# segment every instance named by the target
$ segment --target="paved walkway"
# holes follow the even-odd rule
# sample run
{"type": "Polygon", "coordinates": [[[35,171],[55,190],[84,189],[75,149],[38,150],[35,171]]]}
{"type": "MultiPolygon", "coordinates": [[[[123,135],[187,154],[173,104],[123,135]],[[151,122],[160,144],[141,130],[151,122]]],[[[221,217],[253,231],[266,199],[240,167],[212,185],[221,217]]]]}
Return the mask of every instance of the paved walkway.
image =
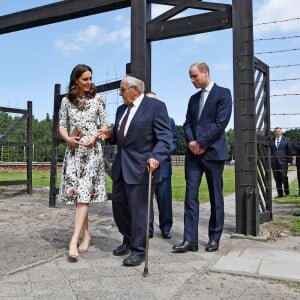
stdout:
{"type": "MultiPolygon", "coordinates": [[[[173,236],[171,240],[162,239],[157,228],[154,238],[150,240],[149,259],[149,277],[143,277],[144,266],[132,267],[122,267],[123,257],[114,257],[111,252],[122,240],[113,221],[111,210],[111,201],[93,205],[90,214],[90,228],[92,236],[92,244],[89,251],[81,255],[78,263],[70,263],[66,256],[69,239],[72,232],[74,209],[66,207],[48,208],[48,193],[35,192],[32,196],[21,194],[6,198],[2,195],[0,199],[0,230],[1,234],[0,257],[0,299],[154,299],[300,299],[300,237],[287,236],[271,243],[264,241],[265,235],[255,239],[235,239],[231,238],[235,230],[235,201],[232,195],[225,198],[226,222],[219,252],[210,253],[204,252],[204,245],[207,241],[207,227],[209,211],[209,204],[200,205],[199,244],[200,248],[198,252],[190,252],[183,254],[171,253],[172,246],[182,240],[183,224],[183,202],[174,202],[174,219],[173,236]]],[[[276,212],[291,214],[300,207],[290,207],[284,211],[279,206],[274,204],[274,214],[276,219],[276,212]]]]}

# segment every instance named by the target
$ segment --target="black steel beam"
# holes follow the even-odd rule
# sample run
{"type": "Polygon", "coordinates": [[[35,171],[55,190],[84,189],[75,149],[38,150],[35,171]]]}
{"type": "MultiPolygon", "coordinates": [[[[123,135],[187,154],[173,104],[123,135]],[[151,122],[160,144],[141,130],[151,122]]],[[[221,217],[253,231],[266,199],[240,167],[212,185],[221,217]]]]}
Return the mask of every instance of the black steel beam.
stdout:
{"type": "Polygon", "coordinates": [[[54,103],[53,118],[52,137],[51,158],[50,180],[49,199],[49,207],[53,207],[53,209],[56,205],[56,198],[57,190],[56,186],[57,172],[57,165],[58,143],[58,131],[59,115],[59,111],[61,100],[60,94],[61,90],[61,85],[59,84],[55,84],[54,91],[54,103]]]}
{"type": "Polygon", "coordinates": [[[128,0],[70,0],[66,1],[62,1],[14,13],[0,16],[0,34],[3,34],[16,31],[54,23],[91,15],[110,11],[123,8],[130,7],[132,1],[128,0]]]}
{"type": "Polygon", "coordinates": [[[24,109],[11,108],[7,107],[0,107],[0,112],[8,112],[21,114],[25,114],[28,112],[24,109]]]}
{"type": "Polygon", "coordinates": [[[0,181],[0,186],[16,185],[28,184],[27,183],[29,182],[26,180],[16,180],[12,181],[0,181]]]}
{"type": "Polygon", "coordinates": [[[151,89],[151,47],[150,43],[147,38],[146,25],[150,19],[151,15],[150,6],[146,1],[136,0],[132,0],[131,3],[131,54],[130,73],[134,74],[141,78],[145,83],[145,90],[148,91],[151,89]]]}
{"type": "Polygon", "coordinates": [[[118,89],[120,86],[120,84],[121,80],[117,80],[117,81],[110,82],[96,86],[96,92],[99,93],[104,92],[110,90],[118,89]]]}
{"type": "Polygon", "coordinates": [[[33,189],[32,176],[32,171],[33,151],[33,130],[32,123],[33,119],[32,112],[32,101],[28,101],[27,104],[27,130],[26,135],[27,147],[26,145],[27,155],[26,159],[27,167],[27,192],[28,194],[32,194],[33,189]]]}
{"type": "Polygon", "coordinates": [[[224,9],[224,7],[231,7],[231,5],[224,4],[220,3],[204,2],[200,0],[147,0],[151,3],[166,5],[172,6],[176,6],[184,4],[190,8],[199,8],[203,10],[208,10],[210,11],[224,9]]]}
{"type": "Polygon", "coordinates": [[[170,20],[158,22],[155,19],[147,24],[147,39],[151,41],[160,40],[177,37],[190,35],[220,30],[232,27],[231,10],[232,9],[228,9],[224,11],[218,11],[207,13],[186,17],[170,20]]]}
{"type": "Polygon", "coordinates": [[[236,202],[236,231],[241,234],[257,236],[259,232],[258,192],[257,187],[258,182],[257,175],[257,157],[256,124],[255,96],[254,85],[254,61],[253,31],[252,0],[233,0],[233,53],[234,75],[234,94],[235,150],[235,169],[236,174],[235,178],[236,202]]]}

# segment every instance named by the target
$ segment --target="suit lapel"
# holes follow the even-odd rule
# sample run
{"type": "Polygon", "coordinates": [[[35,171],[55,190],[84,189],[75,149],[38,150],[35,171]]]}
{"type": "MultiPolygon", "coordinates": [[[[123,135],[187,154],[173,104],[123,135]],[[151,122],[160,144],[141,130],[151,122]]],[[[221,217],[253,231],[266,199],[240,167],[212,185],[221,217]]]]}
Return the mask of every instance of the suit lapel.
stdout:
{"type": "MultiPolygon", "coordinates": [[[[208,95],[204,104],[200,118],[201,120],[202,115],[205,115],[205,110],[206,112],[207,107],[209,107],[210,103],[210,99],[212,99],[216,96],[214,96],[216,92],[215,85],[216,84],[214,84],[208,95]]],[[[199,110],[199,106],[198,104],[198,108],[199,110]]]]}
{"type": "Polygon", "coordinates": [[[135,134],[137,131],[137,129],[135,123],[136,121],[141,119],[142,118],[144,113],[147,108],[148,105],[146,100],[145,97],[144,97],[139,106],[136,112],[129,125],[125,138],[125,143],[130,140],[131,137],[135,136],[135,134]]]}
{"type": "Polygon", "coordinates": [[[121,107],[120,106],[119,112],[117,116],[116,124],[117,126],[117,130],[119,130],[120,125],[120,121],[127,107],[125,104],[121,107]]]}

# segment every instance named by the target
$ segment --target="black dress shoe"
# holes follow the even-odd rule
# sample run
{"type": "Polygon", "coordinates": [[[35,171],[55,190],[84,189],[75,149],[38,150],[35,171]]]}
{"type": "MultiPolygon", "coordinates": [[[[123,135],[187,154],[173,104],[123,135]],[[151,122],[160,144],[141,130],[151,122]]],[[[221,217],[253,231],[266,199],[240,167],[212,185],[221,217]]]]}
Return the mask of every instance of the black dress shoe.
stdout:
{"type": "Polygon", "coordinates": [[[119,245],[116,249],[113,250],[113,255],[118,256],[122,256],[128,254],[130,250],[130,245],[128,244],[123,244],[119,245]]]}
{"type": "Polygon", "coordinates": [[[149,238],[153,238],[153,233],[149,233],[149,238]]]}
{"type": "Polygon", "coordinates": [[[188,241],[183,241],[181,244],[173,246],[173,250],[175,250],[172,252],[183,253],[189,251],[198,251],[198,245],[197,243],[193,243],[188,241]]]}
{"type": "Polygon", "coordinates": [[[213,240],[211,241],[206,245],[205,250],[205,251],[210,252],[217,251],[219,248],[219,243],[216,241],[213,240]]]}
{"type": "Polygon", "coordinates": [[[210,240],[206,243],[208,244],[205,244],[205,248],[206,247],[212,242],[210,241],[214,241],[209,239],[210,240]]]}
{"type": "Polygon", "coordinates": [[[144,260],[145,259],[137,255],[133,254],[131,254],[131,255],[124,259],[123,261],[123,265],[126,266],[137,266],[141,264],[144,260]]]}
{"type": "Polygon", "coordinates": [[[161,234],[164,239],[171,239],[172,236],[170,232],[162,232],[161,234]]]}

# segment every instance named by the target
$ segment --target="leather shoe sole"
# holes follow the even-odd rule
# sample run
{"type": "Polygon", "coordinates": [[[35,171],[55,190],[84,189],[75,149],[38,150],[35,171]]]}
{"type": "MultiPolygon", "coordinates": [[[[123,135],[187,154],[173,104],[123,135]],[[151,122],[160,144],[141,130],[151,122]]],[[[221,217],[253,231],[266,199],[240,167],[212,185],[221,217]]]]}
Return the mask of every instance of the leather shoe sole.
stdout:
{"type": "Polygon", "coordinates": [[[121,244],[123,245],[119,245],[116,249],[113,250],[113,255],[118,256],[122,256],[128,254],[130,251],[130,246],[127,244],[121,244]]]}
{"type": "Polygon", "coordinates": [[[163,232],[162,235],[163,238],[166,239],[171,239],[172,236],[170,232],[163,232]]]}
{"type": "Polygon", "coordinates": [[[144,258],[142,258],[136,255],[132,254],[131,255],[124,259],[123,261],[123,265],[126,266],[139,266],[144,260],[144,258]]]}
{"type": "Polygon", "coordinates": [[[215,241],[212,241],[208,243],[205,248],[205,251],[209,252],[213,252],[218,250],[219,248],[219,243],[215,241]]]}
{"type": "Polygon", "coordinates": [[[198,251],[198,244],[189,242],[188,241],[184,241],[184,242],[178,245],[173,246],[173,252],[178,253],[184,253],[188,251],[198,251]]]}

